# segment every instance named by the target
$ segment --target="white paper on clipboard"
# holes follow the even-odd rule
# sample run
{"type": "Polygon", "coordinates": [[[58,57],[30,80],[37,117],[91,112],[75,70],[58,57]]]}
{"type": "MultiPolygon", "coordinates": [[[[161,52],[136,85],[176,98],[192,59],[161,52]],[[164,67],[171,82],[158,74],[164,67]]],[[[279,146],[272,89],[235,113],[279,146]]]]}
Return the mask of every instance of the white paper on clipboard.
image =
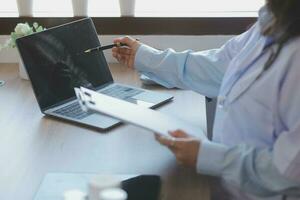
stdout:
{"type": "Polygon", "coordinates": [[[206,139],[205,134],[202,129],[198,126],[193,125],[175,117],[147,108],[131,103],[99,93],[83,87],[74,89],[82,109],[86,111],[90,110],[116,118],[126,123],[129,123],[163,135],[169,136],[168,131],[173,131],[179,129],[184,131],[189,134],[197,137],[202,139],[206,139]]]}

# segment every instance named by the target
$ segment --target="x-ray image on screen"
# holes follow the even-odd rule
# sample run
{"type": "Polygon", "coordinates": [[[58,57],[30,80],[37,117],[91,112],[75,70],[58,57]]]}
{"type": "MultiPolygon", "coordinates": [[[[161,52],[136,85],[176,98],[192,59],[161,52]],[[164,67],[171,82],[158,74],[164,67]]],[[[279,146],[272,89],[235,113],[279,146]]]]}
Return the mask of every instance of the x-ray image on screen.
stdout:
{"type": "Polygon", "coordinates": [[[18,48],[32,83],[36,95],[42,109],[51,106],[75,96],[74,91],[74,87],[84,86],[88,88],[95,89],[107,83],[112,82],[112,77],[109,70],[104,56],[102,52],[94,52],[87,54],[82,53],[84,50],[95,47],[100,45],[93,23],[89,18],[81,21],[50,29],[43,32],[22,38],[17,41],[18,48]]]}

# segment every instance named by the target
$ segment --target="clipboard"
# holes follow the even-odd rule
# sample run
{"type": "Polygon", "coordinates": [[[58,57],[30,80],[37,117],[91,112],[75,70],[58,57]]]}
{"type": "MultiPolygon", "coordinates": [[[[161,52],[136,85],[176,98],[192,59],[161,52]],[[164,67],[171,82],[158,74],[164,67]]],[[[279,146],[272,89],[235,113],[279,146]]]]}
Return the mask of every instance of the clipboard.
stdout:
{"type": "Polygon", "coordinates": [[[170,131],[174,131],[179,129],[184,131],[190,135],[197,137],[205,141],[207,138],[204,132],[201,127],[187,122],[178,118],[147,108],[131,103],[103,94],[94,91],[83,87],[78,88],[74,88],[78,100],[81,107],[84,111],[92,111],[107,115],[118,119],[126,123],[132,124],[134,125],[168,137],[172,137],[167,133],[170,131]]]}

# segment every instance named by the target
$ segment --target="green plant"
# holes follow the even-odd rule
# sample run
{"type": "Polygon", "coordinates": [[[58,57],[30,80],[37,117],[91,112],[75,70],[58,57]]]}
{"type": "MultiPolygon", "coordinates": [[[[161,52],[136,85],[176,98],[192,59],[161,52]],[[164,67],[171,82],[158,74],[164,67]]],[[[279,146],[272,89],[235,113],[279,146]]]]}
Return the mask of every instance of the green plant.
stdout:
{"type": "Polygon", "coordinates": [[[16,39],[20,38],[21,37],[29,35],[36,32],[40,32],[46,29],[38,24],[39,23],[34,22],[31,27],[27,22],[25,23],[18,23],[15,28],[14,31],[15,32],[11,32],[10,37],[4,44],[0,46],[0,50],[6,48],[15,48],[16,46],[16,39]]]}

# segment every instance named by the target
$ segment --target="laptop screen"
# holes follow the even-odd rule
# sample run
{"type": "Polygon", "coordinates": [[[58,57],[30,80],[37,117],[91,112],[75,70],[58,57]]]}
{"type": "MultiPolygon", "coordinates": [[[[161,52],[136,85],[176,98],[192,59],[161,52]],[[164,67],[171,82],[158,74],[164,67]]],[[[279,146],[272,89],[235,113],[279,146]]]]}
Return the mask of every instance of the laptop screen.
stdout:
{"type": "Polygon", "coordinates": [[[95,89],[105,84],[113,81],[112,77],[105,58],[103,52],[99,52],[82,53],[86,50],[100,45],[100,43],[92,19],[88,18],[50,29],[45,31],[21,38],[17,40],[17,46],[32,84],[36,96],[41,109],[44,110],[49,107],[60,103],[73,97],[75,98],[74,87],[84,86],[88,88],[95,89]]]}

